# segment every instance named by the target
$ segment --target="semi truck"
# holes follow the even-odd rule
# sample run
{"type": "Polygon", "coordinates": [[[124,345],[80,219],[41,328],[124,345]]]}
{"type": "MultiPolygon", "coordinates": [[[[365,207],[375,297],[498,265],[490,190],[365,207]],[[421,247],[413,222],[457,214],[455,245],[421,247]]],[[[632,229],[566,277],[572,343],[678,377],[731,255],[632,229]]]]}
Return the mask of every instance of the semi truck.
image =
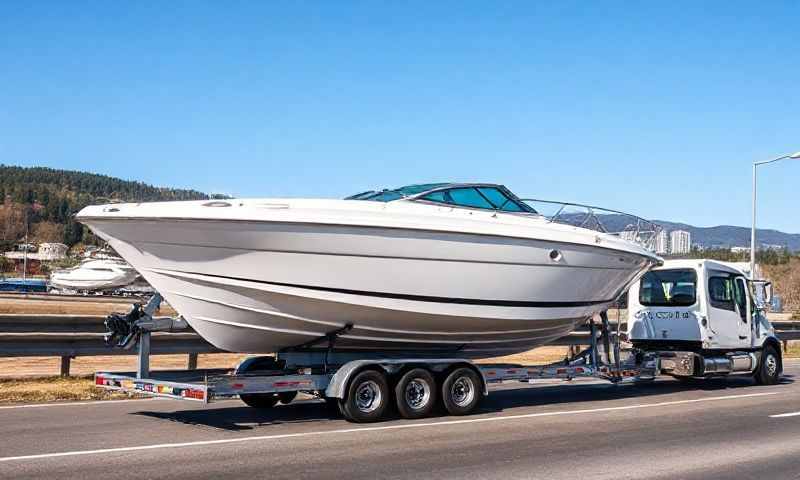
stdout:
{"type": "Polygon", "coordinates": [[[139,344],[139,367],[136,373],[96,372],[95,383],[98,387],[144,395],[203,402],[237,397],[251,407],[265,409],[294,401],[299,392],[322,399],[352,422],[375,422],[395,411],[403,418],[418,419],[443,411],[453,416],[471,414],[486,395],[490,384],[509,381],[532,382],[544,379],[599,379],[615,383],[649,382],[663,375],[688,381],[732,375],[751,375],[758,384],[778,384],[782,370],[781,347],[765,312],[771,297],[771,284],[753,278],[737,265],[709,260],[670,260],[646,273],[627,293],[627,326],[623,329],[623,316],[612,324],[606,311],[588,320],[583,334],[577,333],[572,343],[586,348],[573,348],[563,361],[547,365],[481,364],[465,358],[432,358],[412,352],[349,352],[336,349],[336,339],[348,330],[333,332],[324,339],[328,348],[287,352],[247,358],[232,370],[148,372],[150,332],[187,327],[183,320],[152,317],[160,298],[157,294],[144,308],[138,308],[126,315],[112,315],[106,322],[128,333],[119,345],[139,344]]]}

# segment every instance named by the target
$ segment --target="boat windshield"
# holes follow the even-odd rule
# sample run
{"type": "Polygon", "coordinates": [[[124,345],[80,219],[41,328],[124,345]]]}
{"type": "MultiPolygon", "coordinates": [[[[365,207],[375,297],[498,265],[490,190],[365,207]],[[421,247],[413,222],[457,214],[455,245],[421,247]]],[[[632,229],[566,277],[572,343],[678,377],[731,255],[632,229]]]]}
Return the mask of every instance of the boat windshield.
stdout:
{"type": "Polygon", "coordinates": [[[370,191],[357,194],[346,198],[352,200],[365,200],[387,202],[409,197],[413,200],[443,204],[456,207],[461,207],[520,213],[537,213],[534,209],[518,200],[504,187],[495,185],[436,183],[412,185],[390,190],[370,191]]]}
{"type": "Polygon", "coordinates": [[[405,186],[395,189],[386,189],[379,191],[369,191],[356,194],[346,198],[349,200],[365,200],[387,202],[407,197],[449,185],[446,183],[434,183],[432,184],[421,184],[405,186]]]}

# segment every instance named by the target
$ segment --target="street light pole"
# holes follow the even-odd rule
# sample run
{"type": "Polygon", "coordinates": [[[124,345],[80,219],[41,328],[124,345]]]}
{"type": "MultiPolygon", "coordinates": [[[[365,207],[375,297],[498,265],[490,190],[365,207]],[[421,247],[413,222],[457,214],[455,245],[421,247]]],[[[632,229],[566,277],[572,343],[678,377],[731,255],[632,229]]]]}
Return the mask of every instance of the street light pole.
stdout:
{"type": "Polygon", "coordinates": [[[757,174],[757,166],[772,163],[786,159],[800,159],[800,151],[793,154],[784,155],[767,161],[755,162],[753,164],[752,205],[752,222],[751,237],[750,260],[750,272],[751,278],[755,279],[756,227],[756,222],[757,174]]]}

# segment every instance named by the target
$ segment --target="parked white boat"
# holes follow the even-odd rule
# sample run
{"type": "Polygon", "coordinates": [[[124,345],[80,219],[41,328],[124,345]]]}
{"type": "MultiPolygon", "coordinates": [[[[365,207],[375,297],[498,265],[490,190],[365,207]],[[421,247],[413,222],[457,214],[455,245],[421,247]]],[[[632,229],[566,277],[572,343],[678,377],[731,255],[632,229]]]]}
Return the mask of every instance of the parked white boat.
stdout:
{"type": "Polygon", "coordinates": [[[237,352],[264,353],[305,345],[338,330],[337,349],[425,350],[433,353],[458,352],[461,356],[484,357],[526,350],[567,334],[586,319],[607,308],[628,286],[661,260],[645,248],[613,235],[552,222],[501,186],[488,184],[433,184],[362,194],[343,200],[299,199],[251,199],[103,205],[86,207],[76,217],[106,241],[170,302],[197,332],[219,348],[237,352]]]}
{"type": "Polygon", "coordinates": [[[87,291],[108,290],[128,285],[138,277],[137,271],[123,260],[104,259],[86,261],[73,268],[53,272],[50,279],[51,287],[63,290],[87,291]]]}

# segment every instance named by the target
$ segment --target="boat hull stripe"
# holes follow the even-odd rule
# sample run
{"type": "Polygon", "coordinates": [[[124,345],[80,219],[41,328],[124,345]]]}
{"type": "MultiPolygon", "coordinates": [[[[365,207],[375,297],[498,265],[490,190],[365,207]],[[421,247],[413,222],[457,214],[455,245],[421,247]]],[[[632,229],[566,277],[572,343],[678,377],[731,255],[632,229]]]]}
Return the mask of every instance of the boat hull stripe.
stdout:
{"type": "Polygon", "coordinates": [[[507,307],[542,308],[565,308],[584,307],[612,303],[613,299],[594,301],[570,301],[555,302],[500,300],[495,300],[430,296],[368,291],[288,283],[267,281],[196,272],[175,272],[204,277],[223,279],[302,289],[335,293],[382,298],[437,303],[507,307]]]}

